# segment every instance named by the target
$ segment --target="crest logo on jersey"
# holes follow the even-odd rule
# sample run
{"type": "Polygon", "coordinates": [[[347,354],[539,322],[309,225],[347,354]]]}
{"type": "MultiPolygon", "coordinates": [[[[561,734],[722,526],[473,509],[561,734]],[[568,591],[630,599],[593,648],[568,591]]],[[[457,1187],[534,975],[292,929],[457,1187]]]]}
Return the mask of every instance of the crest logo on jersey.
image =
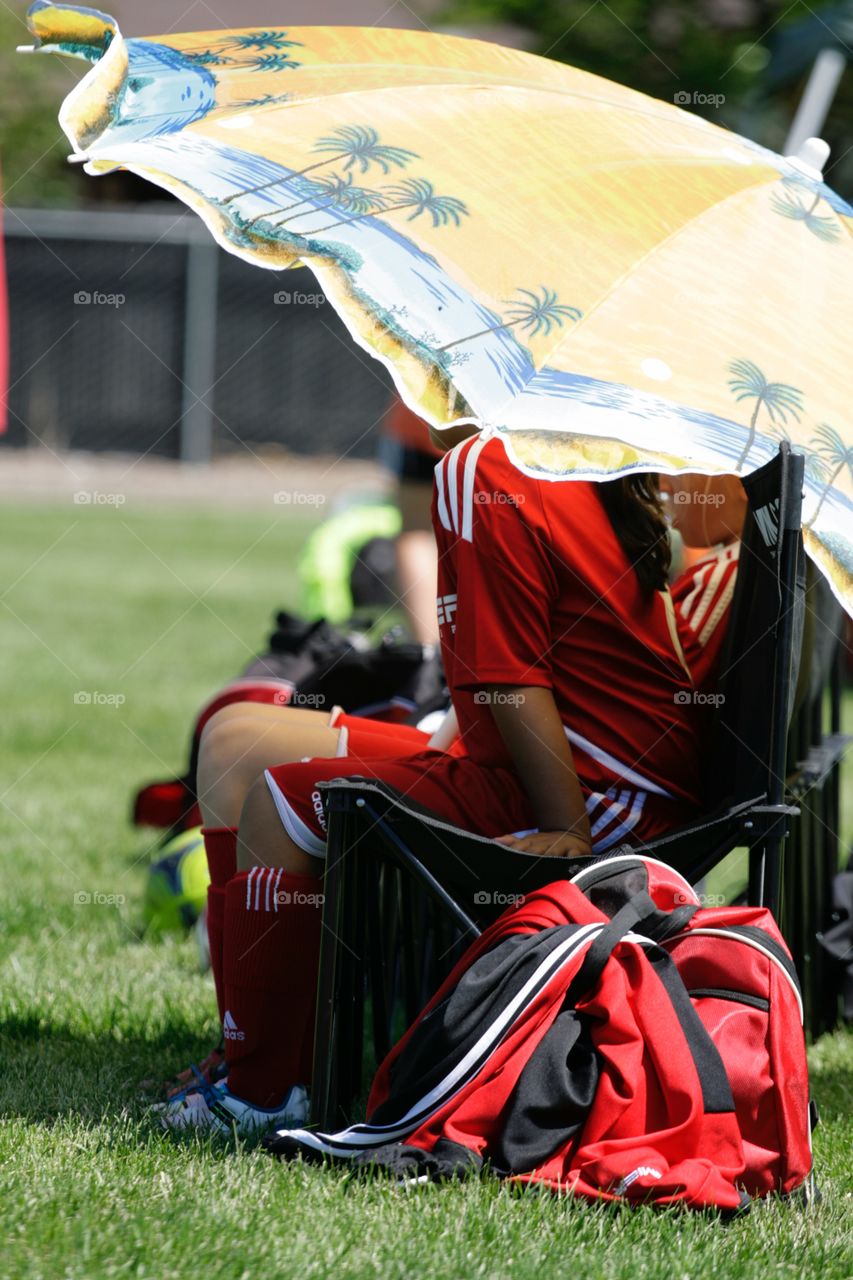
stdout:
{"type": "Polygon", "coordinates": [[[441,596],[437,598],[437,615],[439,626],[449,625],[454,634],[456,629],[455,622],[455,615],[457,607],[457,593],[441,596]]]}

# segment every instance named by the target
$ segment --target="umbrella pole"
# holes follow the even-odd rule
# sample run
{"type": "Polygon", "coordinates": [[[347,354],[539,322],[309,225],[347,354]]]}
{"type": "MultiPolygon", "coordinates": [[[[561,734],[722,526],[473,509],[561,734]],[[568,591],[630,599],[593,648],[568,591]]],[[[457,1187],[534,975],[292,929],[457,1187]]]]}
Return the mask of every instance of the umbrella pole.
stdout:
{"type": "Polygon", "coordinates": [[[846,65],[846,58],[840,49],[827,47],[821,50],[816,58],[790,128],[783,151],[785,155],[796,155],[805,141],[811,137],[820,136],[846,65]]]}

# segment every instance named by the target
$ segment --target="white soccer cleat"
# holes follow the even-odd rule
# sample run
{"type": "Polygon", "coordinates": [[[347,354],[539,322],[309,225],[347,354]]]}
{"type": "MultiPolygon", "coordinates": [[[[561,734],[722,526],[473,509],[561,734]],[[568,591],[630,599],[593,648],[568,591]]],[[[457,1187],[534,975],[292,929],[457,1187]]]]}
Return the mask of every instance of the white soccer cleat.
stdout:
{"type": "Polygon", "coordinates": [[[300,1085],[293,1085],[279,1106],[271,1109],[259,1108],[239,1098],[228,1090],[226,1079],[211,1086],[188,1089],[167,1102],[153,1108],[165,1129],[179,1132],[193,1129],[226,1135],[233,1133],[240,1137],[257,1138],[277,1127],[290,1128],[301,1127],[308,1121],[309,1101],[306,1089],[300,1085]]]}

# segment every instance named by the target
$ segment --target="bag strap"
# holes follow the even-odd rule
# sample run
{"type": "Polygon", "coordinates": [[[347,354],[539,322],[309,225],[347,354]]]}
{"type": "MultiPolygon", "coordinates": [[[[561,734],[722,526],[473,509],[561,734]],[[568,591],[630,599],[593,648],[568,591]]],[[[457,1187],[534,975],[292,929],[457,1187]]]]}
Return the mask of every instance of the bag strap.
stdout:
{"type": "Polygon", "coordinates": [[[567,1002],[572,1006],[584,995],[596,986],[614,949],[627,933],[636,930],[656,942],[681,930],[699,908],[691,903],[667,913],[659,908],[647,893],[641,892],[634,895],[617,913],[592,942],[577,973],[571,983],[567,992],[567,1002]]]}
{"type": "Polygon", "coordinates": [[[646,954],[666,991],[680,1024],[700,1082],[705,1114],[727,1113],[735,1110],[731,1086],[722,1058],[709,1033],[696,1010],[673,959],[665,950],[656,945],[646,954]]]}
{"type": "Polygon", "coordinates": [[[721,1056],[697,1012],[672,958],[659,944],[660,940],[681,930],[699,908],[691,903],[667,913],[658,908],[647,893],[639,893],[623,906],[592,942],[577,973],[567,989],[565,1005],[574,1008],[579,1000],[596,986],[614,949],[625,935],[635,930],[654,941],[645,951],[673,1006],[700,1081],[704,1111],[708,1114],[733,1112],[734,1105],[730,1084],[721,1056]]]}

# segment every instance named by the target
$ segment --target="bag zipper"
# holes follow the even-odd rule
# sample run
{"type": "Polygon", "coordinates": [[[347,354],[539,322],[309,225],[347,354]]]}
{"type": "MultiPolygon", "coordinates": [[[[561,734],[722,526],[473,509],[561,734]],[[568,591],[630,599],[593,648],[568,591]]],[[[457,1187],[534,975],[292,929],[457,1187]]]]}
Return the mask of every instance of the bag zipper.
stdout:
{"type": "Polygon", "coordinates": [[[752,948],[767,956],[781,971],[794,992],[799,1011],[801,1024],[803,1020],[803,1003],[795,968],[779,944],[762,930],[753,926],[744,926],[732,925],[724,927],[699,927],[687,930],[668,938],[663,939],[661,945],[667,948],[678,941],[697,936],[728,937],[752,948]]]}
{"type": "Polygon", "coordinates": [[[718,988],[698,988],[687,990],[692,999],[700,998],[715,998],[751,1006],[766,1012],[770,1008],[769,1000],[762,997],[730,989],[718,988]]]}

